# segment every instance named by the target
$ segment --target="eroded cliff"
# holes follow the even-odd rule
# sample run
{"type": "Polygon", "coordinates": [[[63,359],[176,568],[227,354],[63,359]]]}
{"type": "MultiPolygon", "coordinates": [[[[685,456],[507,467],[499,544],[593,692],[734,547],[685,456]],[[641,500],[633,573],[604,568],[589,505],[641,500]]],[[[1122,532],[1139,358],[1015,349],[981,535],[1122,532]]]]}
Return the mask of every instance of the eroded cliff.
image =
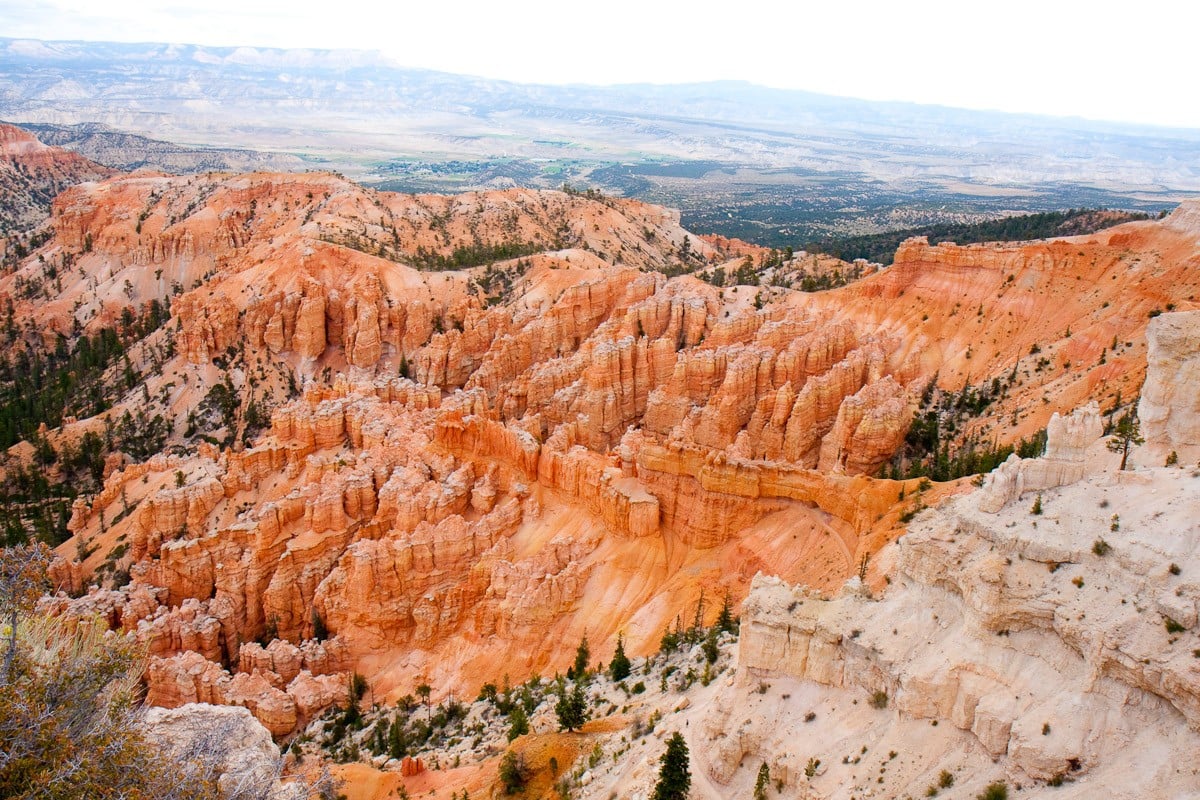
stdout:
{"type": "MultiPolygon", "coordinates": [[[[130,351],[140,380],[103,415],[48,434],[59,445],[130,410],[170,420],[175,451],[138,463],[114,462],[101,492],[75,504],[56,579],[82,597],[52,601],[61,613],[97,613],[144,640],[154,656],[148,675],[151,700],[169,706],[198,700],[244,704],[279,735],[343,696],[350,670],[366,674],[377,697],[395,697],[425,679],[439,692],[561,667],[584,632],[604,649],[624,630],[634,652],[648,650],[668,623],[699,597],[741,596],[758,570],[824,589],[835,587],[903,529],[900,516],[959,489],[871,477],[901,448],[922,392],[935,379],[948,388],[1005,378],[1006,391],[971,426],[998,441],[1013,441],[1084,399],[1104,399],[1139,377],[1136,359],[1149,308],[1188,301],[1197,249],[1178,223],[1130,225],[1086,240],[1003,248],[906,245],[894,265],[836,291],[808,294],[779,286],[716,287],[685,273],[745,258],[745,246],[693,237],[669,211],[630,201],[515,190],[446,198],[374,193],[327,174],[184,177],[136,176],[76,187],[55,202],[54,237],[0,286],[44,337],[118,320],[123,307],[173,295],[174,320],[130,351]],[[22,301],[15,282],[48,281],[46,268],[69,257],[74,266],[51,304],[22,301]],[[1135,293],[1108,284],[1138,258],[1144,279],[1135,293]],[[125,586],[105,577],[105,565],[129,572],[125,586]]],[[[872,563],[867,579],[878,589],[884,574],[872,563]]]]}

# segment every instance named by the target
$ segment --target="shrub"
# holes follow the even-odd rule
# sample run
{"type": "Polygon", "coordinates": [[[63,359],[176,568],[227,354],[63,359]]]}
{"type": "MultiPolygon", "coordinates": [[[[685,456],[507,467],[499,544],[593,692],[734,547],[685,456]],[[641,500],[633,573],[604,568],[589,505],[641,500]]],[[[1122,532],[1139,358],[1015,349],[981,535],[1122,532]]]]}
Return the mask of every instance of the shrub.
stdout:
{"type": "Polygon", "coordinates": [[[1093,553],[1101,557],[1106,555],[1111,551],[1111,546],[1102,538],[1101,538],[1094,541],[1092,548],[1093,553]]]}
{"type": "Polygon", "coordinates": [[[514,794],[524,787],[528,779],[527,769],[522,758],[513,751],[509,749],[501,760],[498,776],[504,789],[506,795],[514,794]]]}
{"type": "Polygon", "coordinates": [[[871,696],[869,702],[872,707],[878,709],[883,709],[887,707],[888,701],[888,693],[883,690],[876,690],[871,696]]]}
{"type": "Polygon", "coordinates": [[[1182,633],[1185,629],[1185,627],[1171,617],[1164,617],[1164,624],[1168,633],[1173,634],[1182,633]]]}
{"type": "Polygon", "coordinates": [[[939,776],[938,783],[939,788],[949,788],[953,786],[955,780],[953,774],[946,770],[942,770],[939,776]]]}
{"type": "Polygon", "coordinates": [[[1007,800],[1008,796],[1008,789],[1005,782],[1000,781],[988,785],[983,792],[978,794],[976,800],[1007,800]]]}
{"type": "MultiPolygon", "coordinates": [[[[252,772],[229,771],[235,733],[225,726],[198,733],[188,741],[154,742],[146,740],[134,702],[145,655],[130,638],[108,636],[103,625],[70,626],[60,619],[31,615],[19,622],[11,678],[0,686],[0,754],[0,797],[77,798],[124,797],[142,800],[217,800],[228,796],[217,783],[236,784],[244,797],[266,797],[279,773],[256,766],[252,772]]],[[[302,796],[331,797],[334,790],[326,775],[315,786],[304,787],[302,796]]]]}

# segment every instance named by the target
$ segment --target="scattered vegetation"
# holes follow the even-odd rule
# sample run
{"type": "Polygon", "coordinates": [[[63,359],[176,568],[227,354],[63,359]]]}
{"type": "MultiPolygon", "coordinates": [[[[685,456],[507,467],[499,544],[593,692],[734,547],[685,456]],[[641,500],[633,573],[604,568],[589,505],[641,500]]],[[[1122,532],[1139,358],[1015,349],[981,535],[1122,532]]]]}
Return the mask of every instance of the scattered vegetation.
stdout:
{"type": "Polygon", "coordinates": [[[811,252],[821,252],[847,260],[861,259],[891,265],[896,249],[905,239],[924,235],[930,242],[953,241],[959,244],[1022,241],[1068,235],[1082,235],[1130,221],[1149,219],[1146,213],[1081,208],[1012,216],[976,223],[945,223],[868,235],[819,239],[804,245],[811,252]]]}
{"type": "Polygon", "coordinates": [[[982,442],[971,436],[963,437],[963,432],[972,419],[980,416],[995,402],[1005,397],[1015,376],[1011,375],[972,386],[968,385],[958,392],[937,388],[936,377],[924,389],[903,445],[892,459],[881,467],[879,477],[901,479],[928,477],[937,481],[946,481],[992,471],[1014,453],[1023,458],[1037,457],[1044,451],[1046,438],[1044,429],[1028,439],[1023,439],[1014,446],[982,442]]]}

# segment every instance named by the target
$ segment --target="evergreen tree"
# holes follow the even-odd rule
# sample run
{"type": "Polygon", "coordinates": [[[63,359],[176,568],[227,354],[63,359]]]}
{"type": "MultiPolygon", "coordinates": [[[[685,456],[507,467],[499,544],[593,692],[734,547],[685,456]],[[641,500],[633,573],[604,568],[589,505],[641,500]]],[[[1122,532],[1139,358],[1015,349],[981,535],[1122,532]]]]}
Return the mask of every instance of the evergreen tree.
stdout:
{"type": "Polygon", "coordinates": [[[587,719],[587,703],[584,691],[584,686],[582,680],[576,680],[571,691],[567,692],[565,683],[561,683],[559,687],[559,698],[555,706],[555,710],[561,730],[571,732],[581,727],[587,719]]]}
{"type": "Polygon", "coordinates": [[[585,633],[582,638],[577,650],[574,662],[572,669],[568,671],[568,677],[578,680],[583,678],[587,673],[590,657],[590,653],[586,633],[585,633]]]}
{"type": "Polygon", "coordinates": [[[726,633],[734,633],[737,629],[737,623],[732,613],[730,598],[729,593],[725,592],[722,606],[715,624],[716,628],[721,632],[726,633]]]}
{"type": "Polygon", "coordinates": [[[316,608],[312,609],[313,638],[318,641],[325,641],[328,637],[329,632],[324,622],[316,608]]]}
{"type": "Polygon", "coordinates": [[[626,655],[623,646],[623,636],[619,634],[615,653],[610,664],[610,673],[613,681],[618,682],[628,677],[631,672],[631,666],[630,661],[626,655]]]}
{"type": "Polygon", "coordinates": [[[516,704],[512,706],[511,713],[509,714],[510,726],[507,736],[508,741],[513,741],[517,738],[528,733],[530,729],[527,715],[524,708],[521,704],[516,704]]]}
{"type": "Polygon", "coordinates": [[[712,664],[716,662],[719,656],[718,638],[720,633],[720,629],[714,625],[708,632],[702,644],[702,648],[707,664],[712,664]]]}
{"type": "Polygon", "coordinates": [[[403,758],[407,753],[407,742],[405,734],[404,726],[399,718],[393,720],[390,726],[388,736],[388,752],[389,758],[396,759],[403,758]]]}
{"type": "Polygon", "coordinates": [[[511,795],[522,789],[527,781],[527,776],[524,761],[510,749],[501,760],[498,775],[504,788],[504,794],[511,795]]]}
{"type": "Polygon", "coordinates": [[[754,800],[766,800],[767,796],[767,790],[770,780],[769,766],[764,761],[758,772],[754,789],[754,800]]]}
{"type": "Polygon", "coordinates": [[[416,689],[417,694],[421,697],[423,702],[426,706],[427,710],[427,718],[431,718],[431,710],[429,704],[429,700],[431,693],[431,687],[427,684],[421,683],[416,689]]]}
{"type": "Polygon", "coordinates": [[[1140,433],[1140,424],[1136,414],[1136,408],[1132,405],[1121,417],[1116,424],[1113,431],[1113,436],[1106,445],[1110,451],[1116,453],[1121,453],[1122,457],[1119,469],[1126,470],[1130,447],[1144,444],[1144,439],[1140,433]]]}
{"type": "Polygon", "coordinates": [[[668,741],[666,750],[661,758],[661,766],[658,780],[651,800],[685,800],[691,783],[688,748],[681,734],[676,731],[668,741]]]}

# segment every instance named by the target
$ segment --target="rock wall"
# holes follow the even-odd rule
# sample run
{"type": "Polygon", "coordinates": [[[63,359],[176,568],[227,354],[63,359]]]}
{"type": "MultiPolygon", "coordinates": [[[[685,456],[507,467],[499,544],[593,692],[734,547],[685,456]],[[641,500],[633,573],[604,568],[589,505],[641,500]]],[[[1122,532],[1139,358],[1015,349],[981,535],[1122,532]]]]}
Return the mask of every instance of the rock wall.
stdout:
{"type": "MultiPolygon", "coordinates": [[[[1127,473],[1106,473],[1046,492],[1044,514],[1034,517],[1021,505],[1009,505],[992,514],[977,510],[977,498],[967,495],[922,515],[897,543],[890,586],[876,599],[855,580],[833,599],[765,576],[756,577],[743,611],[739,664],[751,676],[790,675],[865,700],[877,695],[902,718],[947,723],[964,732],[1017,780],[1047,781],[1063,775],[1085,783],[1093,771],[1101,774],[1135,736],[1142,747],[1195,747],[1200,740],[1200,675],[1192,652],[1200,642],[1195,624],[1200,590],[1193,573],[1200,546],[1200,530],[1190,503],[1191,481],[1182,471],[1158,469],[1133,482],[1127,473]]],[[[718,778],[743,753],[734,748],[713,763],[718,778]]],[[[1148,787],[1175,775],[1150,768],[1144,777],[1148,787]]]]}
{"type": "Polygon", "coordinates": [[[1200,384],[1200,311],[1167,313],[1152,319],[1147,327],[1148,357],[1147,373],[1138,408],[1143,435],[1148,445],[1147,459],[1156,461],[1173,451],[1186,464],[1200,459],[1200,403],[1193,388],[1200,384]]]}

